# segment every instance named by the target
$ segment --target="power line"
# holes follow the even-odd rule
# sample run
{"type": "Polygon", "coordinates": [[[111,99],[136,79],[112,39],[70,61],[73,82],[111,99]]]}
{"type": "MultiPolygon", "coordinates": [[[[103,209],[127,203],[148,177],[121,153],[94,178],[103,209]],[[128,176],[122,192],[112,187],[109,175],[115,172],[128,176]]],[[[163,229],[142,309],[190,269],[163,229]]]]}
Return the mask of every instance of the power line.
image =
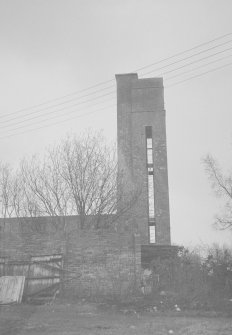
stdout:
{"type": "Polygon", "coordinates": [[[232,50],[232,47],[231,47],[216,53],[215,54],[204,57],[197,60],[183,65],[179,67],[165,72],[159,75],[165,76],[163,75],[165,75],[169,73],[173,72],[188,66],[202,61],[203,60],[213,57],[216,55],[220,54],[227,51],[232,50]]]}
{"type": "Polygon", "coordinates": [[[204,75],[209,73],[214,72],[218,70],[226,67],[232,65],[232,61],[231,63],[226,64],[222,66],[212,69],[200,74],[193,76],[192,76],[188,78],[172,84],[167,86],[165,86],[165,88],[169,88],[177,85],[190,80],[204,75]]]}
{"type": "MultiPolygon", "coordinates": [[[[66,110],[68,108],[81,105],[98,99],[109,95],[116,94],[114,93],[116,92],[112,91],[110,92],[109,92],[100,96],[98,96],[92,99],[86,100],[88,101],[80,102],[76,103],[69,106],[66,106],[59,109],[54,110],[56,111],[51,111],[41,114],[35,116],[27,119],[26,120],[22,120],[12,124],[12,125],[22,123],[26,121],[35,119],[40,117],[44,115],[53,114],[57,112],[58,111],[66,110]]],[[[20,117],[16,117],[9,120],[6,120],[0,121],[0,124],[9,122],[10,121],[14,120],[19,118],[20,117]]],[[[104,101],[100,101],[95,104],[100,104],[106,102],[104,101]]],[[[11,125],[6,125],[4,126],[0,126],[0,128],[7,127],[11,125]]],[[[32,114],[28,114],[25,116],[30,115],[32,114]]],[[[87,106],[87,107],[91,107],[92,106],[87,106]]],[[[82,108],[86,108],[86,106],[85,107],[82,108]]],[[[58,105],[59,107],[59,104],[58,105]]]]}
{"type": "MultiPolygon", "coordinates": [[[[22,116],[18,115],[12,118],[6,120],[2,120],[1,119],[0,124],[7,123],[11,121],[16,120],[23,117],[23,118],[27,116],[31,116],[31,114],[36,114],[42,111],[48,110],[52,108],[58,107],[61,105],[65,105],[73,101],[80,100],[80,99],[102,91],[114,87],[114,85],[110,85],[112,86],[109,86],[87,94],[80,97],[75,98],[50,106],[22,115],[22,116]]],[[[232,40],[226,42],[213,47],[203,51],[197,53],[179,60],[161,67],[148,72],[153,72],[158,71],[171,66],[172,65],[176,64],[200,54],[216,48],[223,45],[230,43],[232,40]]],[[[200,59],[184,65],[178,68],[170,70],[162,74],[163,75],[177,70],[200,61],[214,56],[232,49],[232,48],[227,48],[211,55],[209,55],[200,59]]],[[[84,104],[98,99],[107,95],[115,94],[114,93],[114,91],[111,91],[107,93],[82,102],[71,105],[58,110],[58,111],[63,110],[70,107],[84,104]]],[[[14,112],[6,115],[1,116],[6,117],[14,114],[18,112],[14,112]]],[[[33,118],[28,118],[30,119],[23,120],[18,123],[23,123],[23,122],[28,120],[32,120],[33,118]]],[[[52,114],[55,112],[53,111],[52,112],[44,113],[40,115],[48,114],[52,114]]],[[[37,116],[33,119],[35,119],[41,116],[37,116]]],[[[145,74],[141,75],[144,76],[145,74]]]]}
{"type": "MultiPolygon", "coordinates": [[[[92,107],[99,104],[107,102],[110,100],[112,100],[112,98],[110,98],[103,102],[100,102],[96,103],[92,106],[85,106],[80,109],[81,110],[76,110],[76,109],[72,111],[73,110],[69,111],[68,112],[69,115],[72,114],[79,112],[77,111],[81,111],[84,109],[92,107]]],[[[37,116],[15,123],[12,125],[0,126],[0,129],[13,126],[16,125],[24,123],[26,121],[30,121],[40,117],[42,116],[40,115],[38,116],[37,116]]],[[[62,114],[60,115],[56,115],[52,117],[40,120],[38,121],[41,122],[47,121],[58,118],[59,117],[66,116],[66,114],[62,114]]],[[[24,125],[16,128],[9,129],[8,131],[11,131],[23,128],[28,125],[24,125]]],[[[61,108],[61,109],[54,111],[54,114],[55,113],[64,109],[65,108],[61,108]]],[[[78,104],[74,104],[72,107],[76,105],[78,104]]],[[[53,114],[53,111],[52,113],[47,113],[49,114],[53,114]]],[[[32,123],[31,125],[30,123],[29,126],[34,124],[32,123]]],[[[104,107],[103,109],[105,109],[104,107]]]]}
{"type": "Polygon", "coordinates": [[[206,66],[209,65],[213,64],[225,59],[232,57],[232,54],[229,55],[224,57],[223,57],[211,62],[209,62],[194,68],[194,69],[189,70],[182,72],[179,74],[177,74],[173,76],[168,77],[167,79],[170,80],[177,77],[184,75],[190,72],[192,72],[196,70],[206,66]]]}
{"type": "MultiPolygon", "coordinates": [[[[65,120],[58,121],[54,123],[31,129],[27,130],[26,130],[23,132],[18,133],[14,134],[11,134],[0,137],[0,139],[2,139],[18,135],[33,131],[45,128],[65,122],[81,117],[92,114],[99,111],[116,106],[117,105],[113,104],[112,105],[101,108],[91,112],[78,115],[73,116],[75,117],[65,119],[65,120]]],[[[211,72],[213,72],[226,67],[232,65],[232,62],[216,68],[215,68],[194,76],[192,76],[188,78],[172,84],[167,86],[165,86],[165,88],[169,88],[170,87],[175,86],[189,80],[202,76],[211,72]]],[[[43,120],[43,122],[49,120],[48,118],[47,120],[43,120]]],[[[20,127],[17,129],[22,128],[24,127],[20,127]]]]}
{"type": "MultiPolygon", "coordinates": [[[[21,117],[19,116],[5,120],[0,121],[0,124],[7,124],[4,126],[0,126],[0,129],[7,127],[9,127],[27,122],[32,120],[37,119],[45,115],[55,114],[56,113],[63,110],[67,110],[67,108],[70,108],[88,103],[109,95],[111,95],[115,93],[114,91],[111,91],[107,93],[93,98],[86,101],[79,102],[74,104],[53,110],[48,112],[33,116],[30,115],[33,114],[37,114],[35,113],[30,113],[23,116],[23,117],[28,116],[32,116],[28,118],[14,123],[10,122],[16,120],[21,117]]],[[[181,66],[159,74],[163,76],[167,74],[178,70],[191,65],[202,61],[203,60],[210,58],[227,51],[232,49],[232,47],[220,51],[216,53],[207,56],[188,63],[181,66]]],[[[63,103],[61,104],[57,104],[53,106],[53,108],[56,107],[60,107],[58,106],[63,105],[63,103]]],[[[51,108],[52,107],[47,107],[42,110],[47,110],[51,108]]],[[[100,103],[100,104],[105,102],[101,102],[101,101],[95,104],[95,105],[100,103]]],[[[87,107],[85,107],[81,109],[85,109],[87,107]]],[[[58,118],[61,115],[57,115],[58,118]]],[[[52,117],[53,120],[56,117],[52,117]]]]}
{"type": "MultiPolygon", "coordinates": [[[[114,82],[114,79],[112,79],[110,80],[104,81],[88,87],[84,89],[76,91],[60,97],[52,99],[47,100],[39,104],[33,105],[32,106],[17,110],[17,111],[8,114],[2,115],[5,116],[10,115],[18,113],[29,110],[48,104],[48,103],[63,99],[67,97],[75,95],[91,89],[105,84],[105,83],[114,82]]],[[[100,91],[103,89],[99,90],[100,91]]],[[[94,91],[93,93],[95,93],[94,91]]],[[[113,85],[112,86],[113,88],[113,85]]]]}
{"type": "MultiPolygon", "coordinates": [[[[8,113],[8,114],[1,116],[3,117],[14,114],[19,113],[43,106],[47,104],[52,103],[59,100],[76,95],[80,93],[85,92],[94,88],[105,85],[107,83],[114,82],[114,79],[110,79],[112,80],[108,80],[100,82],[96,84],[83,89],[79,90],[73,92],[57,98],[47,100],[39,104],[33,105],[29,107],[21,109],[18,110],[12,113],[8,113]]],[[[152,63],[142,67],[138,68],[133,71],[134,72],[140,71],[146,68],[153,66],[171,59],[191,51],[196,49],[227,37],[232,35],[232,33],[227,33],[211,40],[197,45],[189,49],[180,52],[168,57],[152,63]]],[[[145,75],[146,73],[142,74],[145,75]]]]}
{"type": "MultiPolygon", "coordinates": [[[[11,127],[15,125],[22,124],[29,121],[40,118],[40,117],[44,115],[53,114],[63,110],[67,110],[67,107],[62,107],[64,108],[57,109],[54,111],[50,111],[49,113],[37,115],[33,117],[11,124],[6,125],[0,127],[1,128],[11,127]]],[[[178,68],[162,73],[161,75],[164,75],[168,73],[172,72],[189,65],[195,63],[223,52],[227,50],[224,50],[212,55],[203,58],[187,64],[178,68]]],[[[62,116],[66,116],[67,113],[72,114],[77,112],[80,110],[76,110],[72,111],[68,111],[66,114],[56,115],[50,118],[47,118],[40,120],[40,123],[43,122],[62,117],[62,116]]],[[[68,108],[77,106],[87,102],[91,102],[92,100],[96,100],[96,98],[99,98],[103,96],[114,94],[116,92],[111,92],[98,97],[96,97],[85,102],[81,102],[79,103],[73,104],[70,106],[68,106],[68,108]]],[[[34,124],[28,124],[30,125],[25,125],[18,127],[10,129],[7,131],[12,131],[20,129],[33,125],[34,124]]],[[[84,109],[93,107],[92,105],[90,106],[84,106],[80,111],[84,109]]],[[[94,104],[94,106],[98,104],[105,103],[106,101],[101,101],[99,102],[94,104]]],[[[200,68],[210,64],[211,63],[206,63],[199,67],[200,68]]],[[[231,55],[226,57],[220,58],[223,59],[230,57],[231,55]]],[[[188,71],[185,71],[188,73],[194,71],[192,70],[188,71]]],[[[220,60],[215,60],[217,61],[211,62],[212,63],[213,63],[220,60]]],[[[182,75],[180,74],[173,77],[179,76],[182,75]]],[[[112,99],[110,98],[111,99],[107,99],[107,101],[112,99]]]]}
{"type": "MultiPolygon", "coordinates": [[[[64,102],[63,102],[53,105],[37,110],[36,111],[25,114],[22,116],[19,115],[15,117],[4,121],[0,121],[0,123],[4,123],[12,120],[26,116],[37,113],[41,111],[48,110],[48,109],[56,107],[62,105],[66,104],[73,101],[79,100],[82,98],[84,98],[99,92],[113,87],[115,86],[113,85],[107,87],[93,92],[73,99],[68,100],[64,102]]],[[[7,117],[11,115],[13,115],[19,112],[18,110],[18,112],[14,112],[0,116],[3,117],[7,117]]],[[[101,97],[105,95],[102,95],[93,99],[88,100],[86,101],[91,101],[93,100],[101,97]]],[[[113,92],[115,91],[111,91],[110,94],[113,92]]],[[[108,94],[107,92],[106,96],[108,94]]]]}
{"type": "Polygon", "coordinates": [[[60,121],[58,121],[54,123],[47,125],[46,125],[39,127],[27,130],[26,131],[15,134],[12,134],[0,137],[0,139],[2,139],[19,135],[33,131],[37,130],[42,129],[53,126],[54,125],[61,124],[65,122],[88,115],[92,114],[99,111],[113,107],[115,107],[115,104],[111,104],[113,105],[107,106],[105,107],[97,110],[82,114],[74,116],[75,117],[70,118],[60,121]]]}
{"type": "Polygon", "coordinates": [[[216,41],[232,35],[232,33],[228,33],[221,36],[204,43],[199,44],[191,48],[175,54],[171,56],[156,62],[150,64],[137,69],[134,71],[139,71],[144,69],[158,64],[165,61],[172,59],[172,58],[180,56],[180,55],[194,50],[201,47],[202,46],[207,45],[216,41]]]}
{"type": "Polygon", "coordinates": [[[230,40],[228,41],[213,47],[207,49],[186,57],[184,58],[171,63],[165,66],[160,67],[160,68],[149,71],[142,74],[141,73],[142,78],[143,76],[154,72],[165,68],[176,64],[188,59],[189,59],[196,56],[208,51],[212,50],[221,46],[232,42],[232,40],[230,40]]]}
{"type": "MultiPolygon", "coordinates": [[[[215,69],[212,69],[201,74],[199,74],[172,84],[172,85],[167,86],[165,87],[169,87],[177,85],[188,80],[190,80],[194,78],[199,77],[210,72],[212,72],[225,67],[231,65],[231,63],[224,65],[215,69]]],[[[220,53],[230,50],[232,48],[228,48],[228,49],[223,50],[212,55],[209,55],[201,59],[184,65],[178,68],[174,69],[173,69],[162,74],[164,75],[171,72],[176,71],[181,68],[188,66],[194,63],[198,62],[207,58],[212,57],[220,53]]],[[[52,114],[57,112],[58,111],[66,109],[77,105],[93,101],[94,100],[98,99],[104,96],[113,94],[114,93],[113,91],[102,95],[86,101],[59,109],[45,114],[52,114]]],[[[36,115],[38,116],[28,119],[24,120],[15,124],[15,125],[29,121],[33,119],[41,117],[43,115],[36,115]]],[[[28,124],[30,125],[26,125],[8,130],[8,131],[12,131],[20,129],[33,125],[34,124],[28,124]]],[[[219,59],[213,62],[207,63],[200,66],[199,68],[206,66],[206,65],[214,63],[222,59],[230,57],[231,55],[228,56],[220,59],[219,59]]],[[[70,119],[73,119],[87,115],[91,114],[96,111],[92,111],[92,112],[79,115],[77,115],[70,119]]],[[[55,118],[65,116],[63,115],[58,115],[51,118],[46,118],[48,119],[41,120],[41,122],[45,122],[55,118]]],[[[209,50],[215,49],[215,48],[228,43],[232,41],[227,41],[229,42],[223,43],[221,44],[209,49],[205,50],[205,52],[209,50]]],[[[33,131],[48,126],[42,126],[42,127],[31,129],[33,130],[26,130],[24,133],[28,131],[33,131]]],[[[1,138],[3,138],[17,135],[22,133],[16,133],[18,134],[13,134],[6,136],[0,137],[1,138]]],[[[70,118],[63,121],[59,121],[55,123],[52,124],[55,124],[65,122],[69,120],[70,118]]],[[[88,96],[97,92],[101,91],[102,89],[101,89],[86,95],[87,96],[88,96]]],[[[184,73],[177,75],[173,76],[170,78],[168,78],[168,80],[174,77],[180,76],[184,73]]],[[[68,112],[69,114],[76,113],[76,109],[75,111],[68,112]]],[[[105,107],[105,108],[98,109],[97,111],[102,110],[107,108],[109,107],[105,107]]],[[[189,71],[185,71],[185,73],[191,72],[195,70],[191,70],[189,71]]],[[[55,105],[56,106],[50,106],[46,109],[51,108],[57,106],[55,105]]],[[[174,63],[164,66],[166,67],[170,66],[174,63]]],[[[86,106],[83,108],[88,108],[93,106],[86,106]]],[[[97,104],[106,102],[104,101],[102,102],[98,102],[97,104]]],[[[112,86],[103,89],[103,90],[110,88],[112,86]]],[[[194,55],[187,57],[190,58],[194,56],[194,55]]],[[[11,125],[7,125],[6,127],[13,126],[11,125]]],[[[177,61],[179,62],[184,60],[184,59],[177,61]]],[[[9,120],[8,120],[4,122],[11,121],[9,120]]],[[[203,51],[199,52],[202,53],[203,51]]],[[[107,99],[110,100],[112,99],[107,99]]],[[[62,104],[57,104],[60,105],[62,104]]],[[[52,125],[47,125],[50,126],[52,125]]]]}

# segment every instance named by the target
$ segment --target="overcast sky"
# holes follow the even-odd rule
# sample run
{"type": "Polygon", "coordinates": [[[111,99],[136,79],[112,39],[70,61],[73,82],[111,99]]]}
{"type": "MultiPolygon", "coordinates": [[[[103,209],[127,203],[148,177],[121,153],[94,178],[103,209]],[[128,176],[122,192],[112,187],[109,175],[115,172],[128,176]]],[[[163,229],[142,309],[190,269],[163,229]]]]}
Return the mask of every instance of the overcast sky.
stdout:
{"type": "MultiPolygon", "coordinates": [[[[113,79],[116,73],[126,73],[159,61],[196,46],[232,32],[232,0],[226,0],[78,0],[0,0],[0,160],[15,165],[23,156],[43,151],[46,146],[56,143],[68,133],[79,133],[87,128],[102,129],[106,137],[110,139],[116,139],[116,106],[114,81],[85,91],[80,91],[101,82],[113,79]],[[35,108],[29,107],[68,95],[69,96],[35,108]],[[69,95],[74,92],[80,92],[74,95],[69,95]]],[[[232,35],[228,35],[192,51],[144,69],[138,72],[139,76],[152,77],[164,75],[165,103],[167,114],[167,135],[172,239],[174,243],[189,245],[214,242],[231,244],[232,232],[216,232],[212,227],[214,216],[220,209],[219,199],[215,198],[209,184],[201,160],[204,155],[211,153],[219,159],[226,171],[232,166],[232,66],[223,66],[232,63],[232,35]],[[211,72],[187,81],[182,80],[208,71],[211,72]],[[182,72],[193,71],[182,75],[182,72]]]]}

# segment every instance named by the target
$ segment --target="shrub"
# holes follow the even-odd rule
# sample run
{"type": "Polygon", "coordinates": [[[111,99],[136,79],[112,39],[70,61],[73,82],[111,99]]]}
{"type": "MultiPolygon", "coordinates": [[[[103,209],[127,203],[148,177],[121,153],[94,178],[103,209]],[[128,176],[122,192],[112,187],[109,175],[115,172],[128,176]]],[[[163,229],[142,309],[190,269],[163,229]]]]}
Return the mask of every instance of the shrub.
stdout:
{"type": "Polygon", "coordinates": [[[228,249],[214,246],[207,250],[205,256],[201,256],[201,252],[195,250],[191,251],[185,248],[179,253],[178,257],[164,260],[158,259],[152,262],[151,266],[153,270],[153,296],[156,297],[162,292],[167,304],[170,305],[177,303],[187,307],[196,308],[211,308],[221,303],[226,298],[232,297],[232,251],[228,249]]]}

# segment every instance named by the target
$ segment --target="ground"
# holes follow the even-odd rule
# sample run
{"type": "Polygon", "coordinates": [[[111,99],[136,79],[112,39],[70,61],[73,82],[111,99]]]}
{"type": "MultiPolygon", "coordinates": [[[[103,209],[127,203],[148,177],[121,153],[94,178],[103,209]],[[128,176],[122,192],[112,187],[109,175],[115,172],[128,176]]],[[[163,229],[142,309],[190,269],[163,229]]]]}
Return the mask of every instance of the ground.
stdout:
{"type": "Polygon", "coordinates": [[[115,335],[144,335],[148,334],[159,335],[163,334],[202,335],[232,335],[232,318],[227,315],[220,314],[213,312],[208,313],[190,312],[183,312],[137,311],[116,306],[116,305],[89,303],[82,300],[74,303],[62,302],[58,302],[48,305],[38,306],[25,304],[0,307],[0,335],[7,335],[89,335],[106,335],[110,334],[115,335]]]}

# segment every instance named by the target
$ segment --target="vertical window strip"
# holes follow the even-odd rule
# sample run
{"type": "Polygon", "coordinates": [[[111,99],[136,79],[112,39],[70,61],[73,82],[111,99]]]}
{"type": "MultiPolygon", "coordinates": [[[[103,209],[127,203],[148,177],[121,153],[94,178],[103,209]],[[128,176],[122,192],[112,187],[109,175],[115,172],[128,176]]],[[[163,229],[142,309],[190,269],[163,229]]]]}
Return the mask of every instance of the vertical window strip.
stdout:
{"type": "Polygon", "coordinates": [[[156,236],[155,217],[155,213],[154,192],[154,175],[153,158],[153,154],[152,133],[152,128],[151,126],[147,126],[145,127],[146,139],[146,143],[147,165],[147,169],[148,191],[148,215],[149,237],[149,242],[151,243],[155,243],[156,241],[156,236]]]}

